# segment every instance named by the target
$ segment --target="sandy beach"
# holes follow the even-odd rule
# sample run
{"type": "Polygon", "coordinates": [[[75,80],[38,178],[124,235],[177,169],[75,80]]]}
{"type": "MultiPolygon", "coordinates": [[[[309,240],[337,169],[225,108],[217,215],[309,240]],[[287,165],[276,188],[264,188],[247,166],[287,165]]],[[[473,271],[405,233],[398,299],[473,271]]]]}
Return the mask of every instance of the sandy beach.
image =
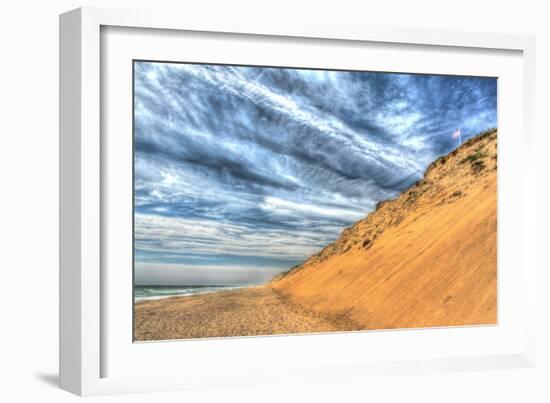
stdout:
{"type": "Polygon", "coordinates": [[[271,287],[261,286],[237,290],[225,291],[194,296],[177,297],[139,302],[135,306],[135,341],[242,336],[302,333],[359,330],[358,326],[342,315],[324,315],[313,312],[291,302],[271,287]]]}

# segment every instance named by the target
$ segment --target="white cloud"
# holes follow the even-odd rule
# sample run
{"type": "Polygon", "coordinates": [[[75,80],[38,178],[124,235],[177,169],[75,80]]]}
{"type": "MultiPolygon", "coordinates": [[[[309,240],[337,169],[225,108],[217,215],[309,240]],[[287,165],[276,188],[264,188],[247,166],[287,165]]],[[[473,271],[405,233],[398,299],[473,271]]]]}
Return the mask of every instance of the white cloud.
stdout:
{"type": "Polygon", "coordinates": [[[310,214],[327,217],[339,218],[343,218],[355,221],[365,216],[364,211],[355,211],[349,208],[337,208],[327,207],[304,203],[300,203],[269,196],[264,198],[264,202],[259,206],[263,209],[278,214],[292,214],[297,216],[310,214]]]}
{"type": "Polygon", "coordinates": [[[238,255],[278,258],[282,256],[292,259],[300,259],[319,250],[319,246],[327,242],[333,234],[333,227],[327,226],[325,232],[311,231],[306,228],[302,231],[288,231],[280,229],[254,229],[236,224],[225,223],[212,220],[179,218],[151,215],[135,214],[135,233],[136,245],[139,250],[160,253],[176,253],[187,254],[192,253],[238,255]],[[152,244],[149,240],[156,240],[152,244]]]}

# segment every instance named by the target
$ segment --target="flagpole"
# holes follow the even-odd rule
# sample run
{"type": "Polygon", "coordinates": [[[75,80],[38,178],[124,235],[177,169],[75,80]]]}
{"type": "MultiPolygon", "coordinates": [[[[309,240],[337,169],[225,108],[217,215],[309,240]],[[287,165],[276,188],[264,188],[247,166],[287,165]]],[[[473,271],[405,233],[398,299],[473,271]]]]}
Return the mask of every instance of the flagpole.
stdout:
{"type": "Polygon", "coordinates": [[[458,128],[452,133],[452,137],[453,139],[458,137],[459,139],[459,145],[462,145],[462,137],[461,132],[459,128],[458,128]]]}

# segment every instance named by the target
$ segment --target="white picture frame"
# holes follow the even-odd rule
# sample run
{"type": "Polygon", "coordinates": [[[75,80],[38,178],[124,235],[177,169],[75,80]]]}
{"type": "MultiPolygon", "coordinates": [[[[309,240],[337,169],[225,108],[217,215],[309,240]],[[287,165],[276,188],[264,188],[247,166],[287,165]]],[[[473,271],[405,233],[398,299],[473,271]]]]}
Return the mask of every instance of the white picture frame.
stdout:
{"type": "MultiPolygon", "coordinates": [[[[514,329],[523,340],[498,351],[480,351],[464,355],[438,353],[417,358],[396,354],[386,360],[370,361],[360,358],[344,362],[330,361],[307,362],[307,354],[301,362],[268,364],[260,371],[247,370],[246,362],[229,376],[229,369],[191,373],[183,371],[161,374],[157,376],[129,374],[105,375],[106,340],[101,328],[110,312],[105,302],[101,267],[104,263],[102,239],[102,192],[106,175],[101,137],[103,131],[101,85],[102,29],[106,27],[132,28],[213,33],[250,35],[260,38],[307,38],[371,43],[428,46],[436,48],[474,50],[480,54],[493,50],[517,52],[521,56],[523,97],[521,101],[523,120],[519,140],[520,146],[516,160],[525,163],[515,174],[523,186],[517,197],[520,230],[518,250],[505,252],[514,254],[523,281],[514,285],[526,312],[535,312],[535,288],[536,274],[535,247],[536,221],[534,196],[529,190],[535,187],[534,161],[535,145],[534,121],[535,83],[535,42],[533,37],[514,35],[376,27],[312,21],[281,25],[277,20],[209,19],[160,11],[81,8],[61,15],[60,20],[60,384],[63,389],[81,395],[125,393],[234,385],[241,386],[272,382],[300,382],[306,379],[330,379],[384,374],[388,375],[524,367],[535,366],[535,320],[527,315],[524,321],[514,329]]],[[[321,349],[339,341],[340,334],[320,339],[315,336],[293,337],[294,348],[305,348],[309,344],[321,349]]],[[[239,347],[240,355],[247,350],[261,352],[264,338],[254,338],[239,347]]],[[[201,349],[216,349],[223,341],[210,340],[200,342],[201,349]]],[[[177,343],[163,343],[163,355],[176,348],[177,343]]],[[[377,338],[395,338],[396,332],[377,332],[377,338]]],[[[284,337],[270,338],[270,343],[286,344],[284,337]]],[[[410,337],[432,337],[425,333],[419,335],[409,330],[410,337]]],[[[442,332],[436,329],[424,332],[442,332]]],[[[363,336],[354,334],[355,340],[363,336]]]]}

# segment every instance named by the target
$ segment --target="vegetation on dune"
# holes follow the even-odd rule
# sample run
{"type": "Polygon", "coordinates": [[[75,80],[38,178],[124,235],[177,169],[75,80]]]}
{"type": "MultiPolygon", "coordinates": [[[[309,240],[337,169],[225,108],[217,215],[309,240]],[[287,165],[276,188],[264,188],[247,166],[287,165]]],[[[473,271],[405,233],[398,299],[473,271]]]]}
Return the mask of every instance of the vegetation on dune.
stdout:
{"type": "Polygon", "coordinates": [[[483,158],[487,157],[487,153],[482,150],[482,148],[478,148],[475,152],[469,155],[465,158],[459,162],[463,164],[467,162],[474,163],[483,158]]]}

